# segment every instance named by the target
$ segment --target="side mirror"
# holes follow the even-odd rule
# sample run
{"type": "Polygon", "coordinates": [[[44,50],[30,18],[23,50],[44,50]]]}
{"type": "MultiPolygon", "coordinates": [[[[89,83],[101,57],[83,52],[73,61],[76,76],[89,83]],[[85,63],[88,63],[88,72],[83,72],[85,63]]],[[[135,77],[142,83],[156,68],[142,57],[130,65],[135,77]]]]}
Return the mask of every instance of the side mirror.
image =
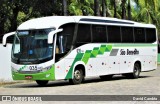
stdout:
{"type": "Polygon", "coordinates": [[[53,38],[54,34],[55,34],[59,32],[63,31],[63,29],[60,29],[52,31],[48,34],[48,44],[52,44],[53,42],[53,38]]]}
{"type": "Polygon", "coordinates": [[[10,36],[14,35],[16,32],[9,32],[11,33],[4,34],[3,38],[2,42],[3,40],[3,46],[6,47],[7,43],[7,38],[10,36]]]}

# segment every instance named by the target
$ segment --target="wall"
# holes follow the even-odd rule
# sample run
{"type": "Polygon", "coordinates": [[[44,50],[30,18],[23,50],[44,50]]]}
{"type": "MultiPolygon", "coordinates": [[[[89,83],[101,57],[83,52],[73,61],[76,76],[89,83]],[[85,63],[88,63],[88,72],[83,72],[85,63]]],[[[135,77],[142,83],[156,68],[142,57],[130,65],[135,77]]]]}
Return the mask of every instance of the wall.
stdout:
{"type": "Polygon", "coordinates": [[[11,44],[7,44],[7,47],[3,47],[2,43],[1,45],[0,43],[0,81],[4,80],[7,81],[12,81],[11,70],[11,51],[12,45],[11,44]]]}

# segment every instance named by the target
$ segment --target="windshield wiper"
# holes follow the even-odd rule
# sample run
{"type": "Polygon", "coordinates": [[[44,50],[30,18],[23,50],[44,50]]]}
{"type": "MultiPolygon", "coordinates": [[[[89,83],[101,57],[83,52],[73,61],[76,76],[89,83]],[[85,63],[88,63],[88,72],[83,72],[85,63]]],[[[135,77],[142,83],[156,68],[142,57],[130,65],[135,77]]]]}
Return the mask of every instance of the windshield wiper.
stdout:
{"type": "MultiPolygon", "coordinates": [[[[35,63],[35,62],[30,61],[29,62],[30,58],[26,59],[29,61],[19,61],[21,60],[20,56],[21,58],[22,54],[21,52],[19,56],[17,59],[17,63],[25,62],[24,63],[26,62],[27,64],[28,62],[31,63],[35,63]]],[[[41,62],[37,56],[36,54],[35,57],[36,55],[35,59],[36,63],[36,64],[41,62]]]]}
{"type": "Polygon", "coordinates": [[[41,62],[36,54],[35,53],[36,58],[35,58],[39,64],[41,62]]]}
{"type": "Polygon", "coordinates": [[[22,55],[22,53],[18,53],[20,54],[18,58],[17,59],[17,63],[20,64],[20,58],[22,55]]]}

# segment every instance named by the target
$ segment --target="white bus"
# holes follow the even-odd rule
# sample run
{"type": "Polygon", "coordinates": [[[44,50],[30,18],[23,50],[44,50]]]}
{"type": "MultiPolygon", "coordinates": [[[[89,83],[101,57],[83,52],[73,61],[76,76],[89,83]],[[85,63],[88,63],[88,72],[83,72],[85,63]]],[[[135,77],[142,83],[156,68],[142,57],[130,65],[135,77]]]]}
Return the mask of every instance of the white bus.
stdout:
{"type": "Polygon", "coordinates": [[[156,27],[151,24],[144,24],[126,20],[122,20],[113,18],[100,17],[88,16],[53,16],[49,17],[46,17],[34,19],[25,22],[20,25],[15,32],[12,32],[4,35],[3,40],[3,45],[6,46],[6,40],[8,36],[14,35],[14,39],[11,56],[11,64],[12,76],[14,80],[34,80],[40,85],[45,85],[51,80],[59,80],[63,79],[68,80],[73,84],[78,84],[82,82],[85,77],[98,76],[103,79],[111,78],[114,74],[121,74],[131,78],[138,78],[141,71],[149,71],[153,70],[157,68],[157,42],[156,27]]]}

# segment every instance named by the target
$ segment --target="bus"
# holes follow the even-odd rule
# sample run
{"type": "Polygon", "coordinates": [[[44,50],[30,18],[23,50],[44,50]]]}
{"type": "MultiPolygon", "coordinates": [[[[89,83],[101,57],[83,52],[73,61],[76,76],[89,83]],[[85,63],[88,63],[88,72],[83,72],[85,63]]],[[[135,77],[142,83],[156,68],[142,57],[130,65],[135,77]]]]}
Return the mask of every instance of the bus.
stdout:
{"type": "Polygon", "coordinates": [[[123,20],[114,18],[103,17],[89,16],[50,16],[48,17],[43,17],[29,20],[23,23],[19,26],[15,32],[8,33],[3,36],[3,45],[6,46],[7,44],[7,37],[14,35],[14,41],[12,46],[11,59],[11,67],[13,80],[35,80],[39,86],[43,86],[47,85],[48,81],[61,80],[69,80],[70,83],[75,84],[80,84],[87,77],[100,76],[100,78],[104,80],[108,79],[117,74],[121,74],[129,78],[138,78],[141,72],[156,70],[157,66],[157,31],[155,26],[151,24],[145,24],[127,20],[123,20]]]}

